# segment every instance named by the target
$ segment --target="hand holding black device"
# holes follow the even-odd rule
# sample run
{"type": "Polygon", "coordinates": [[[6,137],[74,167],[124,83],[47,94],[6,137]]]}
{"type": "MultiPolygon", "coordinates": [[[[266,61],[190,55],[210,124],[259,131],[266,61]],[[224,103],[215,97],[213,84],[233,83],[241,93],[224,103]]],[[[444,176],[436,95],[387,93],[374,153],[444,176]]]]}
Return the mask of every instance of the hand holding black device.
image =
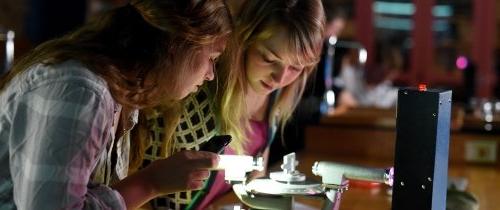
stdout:
{"type": "Polygon", "coordinates": [[[218,135],[220,136],[215,136],[213,137],[208,141],[204,143],[200,146],[200,151],[205,151],[221,154],[226,146],[231,142],[232,138],[230,135],[218,135]]]}
{"type": "MultiPolygon", "coordinates": [[[[209,140],[201,145],[199,151],[205,151],[212,152],[217,154],[221,154],[224,150],[225,146],[226,146],[231,142],[232,138],[230,135],[218,135],[220,136],[215,136],[213,137],[209,140]]],[[[212,185],[215,179],[215,175],[214,177],[213,173],[207,181],[203,189],[198,191],[192,198],[191,203],[185,208],[188,210],[195,209],[200,203],[205,195],[208,191],[212,185]]]]}

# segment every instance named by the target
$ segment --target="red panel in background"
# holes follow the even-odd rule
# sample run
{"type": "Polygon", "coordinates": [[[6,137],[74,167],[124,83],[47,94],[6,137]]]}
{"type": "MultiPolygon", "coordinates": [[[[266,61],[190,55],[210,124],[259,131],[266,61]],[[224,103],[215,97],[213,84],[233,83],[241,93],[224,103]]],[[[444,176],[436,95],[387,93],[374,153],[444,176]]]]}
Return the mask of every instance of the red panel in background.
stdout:
{"type": "Polygon", "coordinates": [[[473,55],[473,60],[476,64],[477,67],[476,71],[476,91],[475,95],[478,97],[487,98],[491,98],[493,95],[493,90],[495,82],[494,61],[493,56],[495,45],[496,31],[495,0],[474,0],[474,10],[473,41],[472,51],[473,55]]]}
{"type": "Polygon", "coordinates": [[[356,39],[364,46],[368,53],[366,64],[366,70],[369,71],[374,68],[375,49],[374,51],[375,36],[374,25],[373,0],[355,0],[355,28],[356,26],[355,33],[356,39]]]}
{"type": "Polygon", "coordinates": [[[431,77],[433,72],[434,56],[434,42],[432,29],[433,21],[432,9],[435,4],[435,0],[413,0],[416,9],[413,18],[414,27],[412,33],[412,45],[410,65],[410,78],[411,85],[416,86],[417,81],[429,83],[431,77]]]}

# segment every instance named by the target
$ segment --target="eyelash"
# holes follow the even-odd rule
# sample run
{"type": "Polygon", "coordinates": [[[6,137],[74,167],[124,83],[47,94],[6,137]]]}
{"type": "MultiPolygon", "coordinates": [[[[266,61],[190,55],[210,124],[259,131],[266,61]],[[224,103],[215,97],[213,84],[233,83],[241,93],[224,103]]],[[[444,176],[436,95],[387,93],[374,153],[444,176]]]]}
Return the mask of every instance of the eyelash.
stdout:
{"type": "Polygon", "coordinates": [[[302,69],[294,68],[296,67],[291,67],[292,70],[297,72],[301,72],[302,69]]]}
{"type": "Polygon", "coordinates": [[[262,58],[264,62],[272,64],[273,62],[274,64],[274,61],[269,59],[263,55],[262,58]]]}
{"type": "Polygon", "coordinates": [[[261,58],[264,62],[272,64],[270,63],[274,63],[275,62],[267,58],[265,54],[261,52],[259,52],[259,54],[261,58]]]}
{"type": "MultiPolygon", "coordinates": [[[[261,53],[261,57],[263,60],[265,62],[271,64],[276,62],[274,61],[269,59],[264,55],[266,54],[261,53]]],[[[294,67],[290,67],[293,71],[300,72],[303,70],[301,69],[299,69],[294,67]]]]}
{"type": "Polygon", "coordinates": [[[211,63],[211,64],[215,70],[215,67],[218,61],[218,57],[214,58],[209,58],[209,60],[211,63]]]}

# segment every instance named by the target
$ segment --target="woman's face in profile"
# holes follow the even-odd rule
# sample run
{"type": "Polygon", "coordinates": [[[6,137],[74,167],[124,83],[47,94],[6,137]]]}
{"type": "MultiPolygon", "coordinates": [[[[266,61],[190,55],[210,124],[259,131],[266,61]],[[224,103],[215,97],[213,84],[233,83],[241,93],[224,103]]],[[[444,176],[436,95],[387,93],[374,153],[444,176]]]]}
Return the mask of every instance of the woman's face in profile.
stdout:
{"type": "MultiPolygon", "coordinates": [[[[179,99],[184,98],[190,94],[198,91],[198,90],[203,84],[205,80],[209,81],[214,79],[215,72],[215,63],[218,58],[222,53],[225,47],[224,43],[217,43],[213,45],[205,48],[197,56],[198,61],[190,71],[186,73],[184,78],[181,78],[180,84],[178,88],[179,94],[174,98],[179,99]]],[[[197,59],[195,58],[178,58],[181,59],[197,59]]]]}
{"type": "Polygon", "coordinates": [[[282,88],[290,84],[296,80],[304,70],[304,66],[300,65],[297,61],[298,56],[289,49],[289,38],[287,32],[284,28],[277,30],[267,39],[257,41],[248,48],[246,55],[246,75],[252,90],[261,95],[267,95],[277,89],[282,88]]]}

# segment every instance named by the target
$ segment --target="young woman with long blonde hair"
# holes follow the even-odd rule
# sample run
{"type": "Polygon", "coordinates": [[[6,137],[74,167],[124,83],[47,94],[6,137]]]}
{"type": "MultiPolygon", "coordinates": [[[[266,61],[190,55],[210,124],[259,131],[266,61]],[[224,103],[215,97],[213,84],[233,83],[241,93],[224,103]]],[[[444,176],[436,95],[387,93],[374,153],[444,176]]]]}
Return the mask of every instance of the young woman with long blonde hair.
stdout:
{"type": "MultiPolygon", "coordinates": [[[[245,1],[227,0],[226,3],[231,10],[235,27],[225,52],[218,63],[218,77],[195,94],[187,98],[179,125],[173,134],[163,128],[170,115],[159,108],[150,111],[143,116],[150,142],[146,147],[146,153],[143,158],[145,166],[149,162],[185,150],[197,150],[213,136],[219,134],[230,134],[234,139],[224,153],[229,154],[261,155],[267,157],[270,144],[277,128],[285,124],[299,101],[308,77],[319,60],[323,38],[324,17],[323,8],[319,0],[249,0],[245,1]]],[[[224,183],[224,172],[219,172],[212,175],[204,191],[175,193],[163,198],[156,199],[151,203],[153,208],[162,209],[162,208],[179,209],[191,208],[204,209],[216,198],[229,190],[230,186],[224,183]]]]}

